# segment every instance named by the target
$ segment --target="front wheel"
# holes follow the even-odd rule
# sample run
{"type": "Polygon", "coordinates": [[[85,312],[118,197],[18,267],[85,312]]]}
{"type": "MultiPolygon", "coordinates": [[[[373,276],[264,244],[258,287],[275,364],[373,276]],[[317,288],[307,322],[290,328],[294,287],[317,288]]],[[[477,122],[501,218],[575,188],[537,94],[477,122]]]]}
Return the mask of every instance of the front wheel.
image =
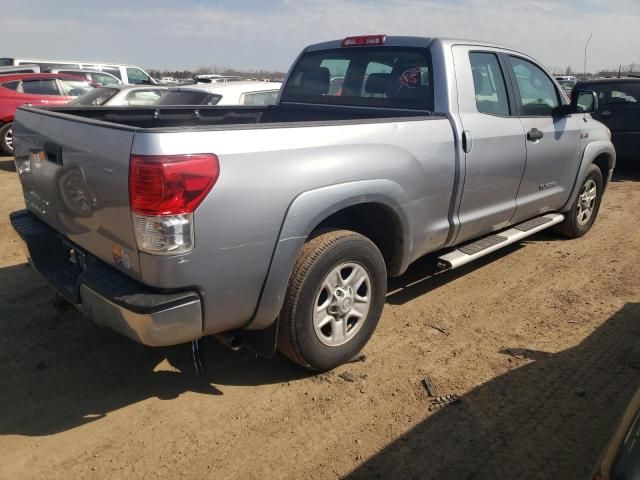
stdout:
{"type": "Polygon", "coordinates": [[[379,250],[373,242],[358,233],[346,230],[333,230],[314,237],[305,244],[294,266],[280,318],[278,341],[278,350],[293,361],[310,370],[323,371],[332,369],[354,357],[366,344],[375,330],[384,305],[387,283],[385,262],[379,250]]]}
{"type": "Polygon", "coordinates": [[[13,147],[13,136],[12,123],[8,123],[0,127],[0,150],[7,155],[13,155],[14,152],[13,147]]]}
{"type": "Polygon", "coordinates": [[[596,219],[600,206],[604,189],[604,183],[601,170],[595,165],[590,165],[585,178],[581,186],[576,200],[571,209],[566,215],[565,220],[554,229],[559,233],[569,238],[577,238],[584,235],[589,231],[596,219]]]}

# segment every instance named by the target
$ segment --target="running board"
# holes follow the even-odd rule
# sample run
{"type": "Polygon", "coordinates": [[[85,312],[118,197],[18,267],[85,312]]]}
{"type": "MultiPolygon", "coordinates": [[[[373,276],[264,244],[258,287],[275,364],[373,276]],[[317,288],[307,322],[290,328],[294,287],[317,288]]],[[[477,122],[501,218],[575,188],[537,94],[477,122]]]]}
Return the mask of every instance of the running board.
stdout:
{"type": "Polygon", "coordinates": [[[556,213],[544,215],[524,222],[508,229],[461,246],[454,250],[438,258],[436,267],[440,270],[447,270],[457,268],[502,248],[517,242],[542,230],[546,229],[563,221],[564,215],[556,213]]]}

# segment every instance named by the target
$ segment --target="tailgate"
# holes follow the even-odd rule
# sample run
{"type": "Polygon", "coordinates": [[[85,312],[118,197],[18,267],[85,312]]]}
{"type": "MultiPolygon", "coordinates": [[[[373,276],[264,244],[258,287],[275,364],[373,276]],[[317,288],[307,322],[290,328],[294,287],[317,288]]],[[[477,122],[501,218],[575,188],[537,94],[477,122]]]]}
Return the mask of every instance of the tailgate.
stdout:
{"type": "Polygon", "coordinates": [[[16,164],[22,186],[27,208],[68,239],[108,263],[136,278],[140,278],[139,262],[129,206],[128,183],[129,160],[134,134],[134,129],[94,121],[60,113],[29,108],[17,110],[13,128],[16,164]]]}

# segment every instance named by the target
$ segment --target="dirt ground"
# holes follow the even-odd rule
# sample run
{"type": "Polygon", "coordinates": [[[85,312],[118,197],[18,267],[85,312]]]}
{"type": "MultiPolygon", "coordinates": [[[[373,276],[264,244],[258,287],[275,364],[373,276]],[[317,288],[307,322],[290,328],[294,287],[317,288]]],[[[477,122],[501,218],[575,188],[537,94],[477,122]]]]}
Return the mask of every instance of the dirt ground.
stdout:
{"type": "Polygon", "coordinates": [[[7,213],[22,207],[22,198],[11,158],[0,159],[0,439],[0,479],[62,478],[319,479],[390,479],[587,478],[625,406],[640,383],[640,165],[620,171],[607,192],[597,222],[588,236],[569,242],[544,233],[455,272],[432,277],[429,260],[419,262],[403,277],[393,281],[379,328],[364,352],[367,358],[322,375],[310,375],[278,356],[273,360],[258,359],[246,352],[233,353],[210,339],[204,340],[206,376],[194,376],[189,346],[158,349],[145,348],[93,324],[75,312],[57,314],[50,306],[52,292],[31,270],[8,223],[7,213]],[[430,411],[430,400],[420,381],[430,378],[439,395],[458,394],[461,402],[430,411]],[[351,382],[339,376],[347,372],[351,382]]]}

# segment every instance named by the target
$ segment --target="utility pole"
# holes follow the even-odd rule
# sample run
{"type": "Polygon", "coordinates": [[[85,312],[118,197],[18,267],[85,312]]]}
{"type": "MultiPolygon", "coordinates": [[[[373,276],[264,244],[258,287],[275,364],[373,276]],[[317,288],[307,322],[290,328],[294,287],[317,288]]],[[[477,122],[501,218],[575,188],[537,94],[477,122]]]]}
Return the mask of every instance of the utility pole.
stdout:
{"type": "Polygon", "coordinates": [[[584,78],[586,81],[587,73],[587,48],[590,41],[592,37],[592,33],[591,33],[585,45],[584,52],[584,78]]]}

